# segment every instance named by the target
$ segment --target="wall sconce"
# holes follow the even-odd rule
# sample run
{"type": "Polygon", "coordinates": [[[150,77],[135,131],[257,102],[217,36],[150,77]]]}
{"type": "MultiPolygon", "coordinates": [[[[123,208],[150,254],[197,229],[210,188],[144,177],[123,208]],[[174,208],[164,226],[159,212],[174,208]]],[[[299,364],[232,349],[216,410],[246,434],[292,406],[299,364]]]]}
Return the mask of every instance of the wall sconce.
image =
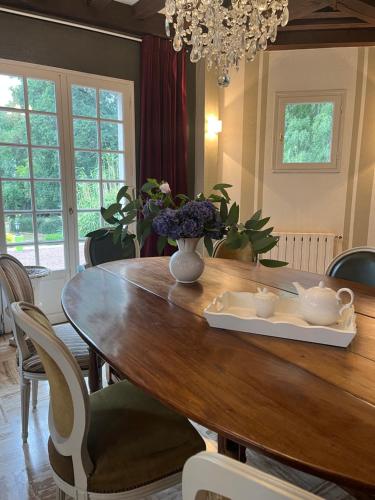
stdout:
{"type": "Polygon", "coordinates": [[[222,121],[217,118],[216,116],[210,115],[207,119],[207,135],[211,138],[215,138],[218,134],[222,132],[222,121]]]}

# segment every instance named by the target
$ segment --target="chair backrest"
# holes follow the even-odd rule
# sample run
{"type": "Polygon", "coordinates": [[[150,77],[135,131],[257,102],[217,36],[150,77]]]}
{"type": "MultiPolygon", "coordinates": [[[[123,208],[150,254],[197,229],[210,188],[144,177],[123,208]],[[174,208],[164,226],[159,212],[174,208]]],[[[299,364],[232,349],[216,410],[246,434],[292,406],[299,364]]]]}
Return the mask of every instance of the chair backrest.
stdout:
{"type": "Polygon", "coordinates": [[[134,238],[133,243],[133,250],[131,254],[126,256],[124,254],[124,249],[122,246],[120,241],[114,244],[113,237],[113,230],[108,229],[108,232],[102,236],[94,238],[89,237],[85,239],[84,253],[87,267],[90,267],[117,260],[121,260],[125,258],[137,258],[140,254],[138,242],[134,238]]]}
{"type": "Polygon", "coordinates": [[[225,456],[214,453],[202,452],[190,458],[184,466],[182,484],[183,500],[194,500],[207,497],[205,492],[213,493],[234,500],[313,500],[320,498],[297,487],[242,463],[233,460],[225,456]]]}
{"type": "Polygon", "coordinates": [[[345,251],[336,257],[335,257],[326,270],[326,275],[352,281],[371,286],[375,286],[375,248],[367,247],[358,247],[345,251]]]}
{"type": "Polygon", "coordinates": [[[28,358],[30,354],[23,332],[17,328],[12,317],[10,306],[13,302],[17,302],[22,301],[34,304],[34,294],[31,282],[26,270],[20,261],[8,254],[0,254],[0,281],[6,300],[6,308],[11,320],[12,329],[16,342],[19,353],[19,363],[21,368],[23,360],[28,358]]]}
{"type": "Polygon", "coordinates": [[[61,455],[72,457],[75,482],[76,487],[83,490],[87,490],[87,478],[93,467],[87,449],[87,435],[89,427],[89,398],[87,388],[81,371],[77,362],[67,347],[56,335],[49,321],[40,309],[33,305],[23,302],[18,302],[11,305],[15,322],[31,339],[40,358],[49,381],[50,391],[49,428],[52,441],[56,449],[61,455]]]}
{"type": "Polygon", "coordinates": [[[243,248],[238,249],[234,250],[228,247],[225,239],[219,241],[215,244],[213,254],[213,258],[221,258],[225,259],[238,260],[244,262],[253,262],[253,256],[254,256],[251,245],[250,243],[243,248]]]}

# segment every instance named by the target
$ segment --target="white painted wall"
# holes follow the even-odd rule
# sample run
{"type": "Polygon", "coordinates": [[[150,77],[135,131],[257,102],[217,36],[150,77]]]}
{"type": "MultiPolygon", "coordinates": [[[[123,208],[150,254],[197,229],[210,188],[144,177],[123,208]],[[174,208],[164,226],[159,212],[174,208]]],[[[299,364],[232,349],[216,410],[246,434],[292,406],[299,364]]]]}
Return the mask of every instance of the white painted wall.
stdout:
{"type": "Polygon", "coordinates": [[[343,235],[347,185],[357,73],[357,49],[339,48],[335,49],[270,52],[268,96],[267,97],[264,178],[263,198],[258,204],[264,208],[264,213],[272,217],[272,222],[278,230],[296,232],[331,232],[339,235],[343,235]],[[339,173],[276,173],[272,171],[275,111],[275,94],[280,91],[303,90],[315,90],[344,89],[347,93],[344,116],[343,142],[339,173]]]}

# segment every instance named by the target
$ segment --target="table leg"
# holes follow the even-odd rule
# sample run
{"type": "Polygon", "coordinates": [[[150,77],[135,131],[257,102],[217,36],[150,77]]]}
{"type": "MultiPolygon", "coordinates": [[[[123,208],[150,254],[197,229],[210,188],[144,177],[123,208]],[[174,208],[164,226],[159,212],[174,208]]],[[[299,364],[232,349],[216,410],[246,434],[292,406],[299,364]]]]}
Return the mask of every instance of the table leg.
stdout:
{"type": "Polygon", "coordinates": [[[88,378],[90,391],[92,393],[97,391],[102,388],[102,369],[100,359],[95,350],[90,347],[89,350],[89,374],[88,378]]]}
{"type": "Polygon", "coordinates": [[[218,452],[229,457],[241,462],[244,463],[246,462],[246,447],[243,446],[231,440],[220,435],[218,435],[218,452]]]}

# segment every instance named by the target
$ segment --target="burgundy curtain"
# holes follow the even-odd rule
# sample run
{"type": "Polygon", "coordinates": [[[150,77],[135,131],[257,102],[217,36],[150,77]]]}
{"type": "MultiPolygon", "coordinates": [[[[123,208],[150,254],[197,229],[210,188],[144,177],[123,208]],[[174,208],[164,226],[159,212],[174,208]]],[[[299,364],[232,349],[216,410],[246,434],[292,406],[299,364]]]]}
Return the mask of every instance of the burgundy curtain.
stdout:
{"type": "MultiPolygon", "coordinates": [[[[141,53],[141,129],[140,152],[140,180],[141,186],[149,177],[169,182],[173,194],[187,193],[187,139],[188,121],[186,101],[186,55],[184,50],[178,53],[175,52],[170,41],[151,36],[147,36],[143,39],[141,53]]],[[[146,243],[142,252],[143,256],[157,255],[156,248],[156,238],[149,238],[146,243]]]]}

